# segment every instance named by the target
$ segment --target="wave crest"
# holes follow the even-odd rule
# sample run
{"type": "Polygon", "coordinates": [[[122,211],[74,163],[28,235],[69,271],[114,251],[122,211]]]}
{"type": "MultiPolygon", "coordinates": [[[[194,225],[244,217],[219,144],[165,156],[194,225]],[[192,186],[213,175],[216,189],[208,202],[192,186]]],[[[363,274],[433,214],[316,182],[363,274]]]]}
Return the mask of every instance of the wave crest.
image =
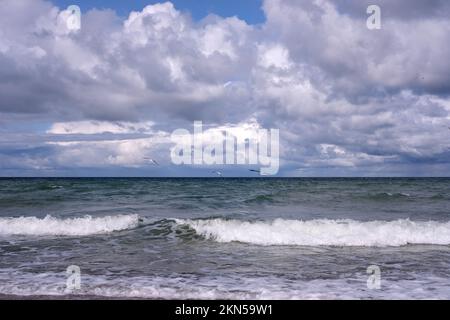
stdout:
{"type": "Polygon", "coordinates": [[[137,227],[139,224],[139,215],[124,215],[97,217],[86,216],[78,218],[59,219],[48,215],[42,219],[36,217],[0,218],[0,235],[35,235],[40,236],[44,235],[63,236],[83,236],[108,233],[137,227]]]}
{"type": "Polygon", "coordinates": [[[205,238],[220,242],[241,242],[260,245],[288,245],[311,246],[401,246],[411,244],[427,244],[450,245],[450,222],[439,222],[435,221],[423,222],[416,222],[408,220],[384,221],[375,221],[363,222],[352,220],[330,220],[326,219],[305,221],[277,219],[272,221],[257,221],[253,222],[236,220],[211,219],[207,220],[177,220],[177,224],[187,224],[205,238]]]}

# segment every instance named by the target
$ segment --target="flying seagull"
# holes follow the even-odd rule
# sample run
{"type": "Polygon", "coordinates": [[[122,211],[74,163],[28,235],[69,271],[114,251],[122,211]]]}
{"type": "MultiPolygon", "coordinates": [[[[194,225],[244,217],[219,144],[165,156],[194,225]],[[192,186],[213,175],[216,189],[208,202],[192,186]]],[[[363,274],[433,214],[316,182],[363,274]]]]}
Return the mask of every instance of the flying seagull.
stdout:
{"type": "Polygon", "coordinates": [[[233,84],[233,81],[229,81],[227,82],[222,86],[225,88],[226,88],[233,84]]]}
{"type": "Polygon", "coordinates": [[[159,166],[159,163],[155,160],[151,158],[147,157],[144,157],[144,160],[148,160],[151,164],[159,166]]]}
{"type": "Polygon", "coordinates": [[[218,171],[212,171],[212,173],[214,173],[221,177],[222,177],[222,172],[218,171]]]}
{"type": "Polygon", "coordinates": [[[248,170],[252,172],[260,173],[260,170],[250,169],[248,170]]]}

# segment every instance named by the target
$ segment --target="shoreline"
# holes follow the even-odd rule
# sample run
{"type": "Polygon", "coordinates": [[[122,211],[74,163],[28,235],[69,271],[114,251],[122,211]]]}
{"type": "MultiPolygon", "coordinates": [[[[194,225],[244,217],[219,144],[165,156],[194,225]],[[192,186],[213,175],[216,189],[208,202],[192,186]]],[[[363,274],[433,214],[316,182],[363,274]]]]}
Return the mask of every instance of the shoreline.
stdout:
{"type": "Polygon", "coordinates": [[[24,295],[4,294],[0,294],[0,300],[4,301],[11,300],[70,300],[77,300],[81,301],[88,300],[157,300],[159,299],[154,299],[139,297],[115,297],[92,295],[24,295]]]}

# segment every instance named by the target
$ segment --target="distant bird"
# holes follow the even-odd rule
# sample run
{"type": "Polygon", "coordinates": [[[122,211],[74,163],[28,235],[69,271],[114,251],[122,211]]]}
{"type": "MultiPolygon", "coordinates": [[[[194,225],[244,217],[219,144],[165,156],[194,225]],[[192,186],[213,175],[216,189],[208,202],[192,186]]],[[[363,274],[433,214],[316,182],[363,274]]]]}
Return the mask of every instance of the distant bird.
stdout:
{"type": "Polygon", "coordinates": [[[260,173],[260,170],[250,169],[249,170],[249,171],[257,173],[260,173]]]}
{"type": "Polygon", "coordinates": [[[147,157],[144,157],[144,160],[146,160],[150,162],[151,164],[159,166],[159,163],[155,160],[151,158],[147,157]]]}
{"type": "Polygon", "coordinates": [[[226,88],[233,84],[233,81],[229,81],[227,82],[222,86],[225,88],[226,88]]]}
{"type": "Polygon", "coordinates": [[[222,172],[218,171],[213,171],[211,172],[219,176],[220,177],[222,177],[222,172]]]}

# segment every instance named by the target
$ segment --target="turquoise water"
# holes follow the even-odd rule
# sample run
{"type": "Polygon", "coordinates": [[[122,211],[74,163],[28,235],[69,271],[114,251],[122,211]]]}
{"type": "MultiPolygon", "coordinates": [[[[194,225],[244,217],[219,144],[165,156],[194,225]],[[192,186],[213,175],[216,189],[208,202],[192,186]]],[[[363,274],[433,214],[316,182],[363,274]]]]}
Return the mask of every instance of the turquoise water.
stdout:
{"type": "Polygon", "coordinates": [[[292,299],[309,298],[450,298],[450,179],[374,179],[243,179],[92,179],[0,179],[0,294],[35,295],[62,295],[66,294],[158,298],[292,299]],[[81,269],[81,287],[73,291],[66,288],[66,268],[75,264],[81,269]],[[367,288],[367,269],[371,264],[380,267],[380,289],[367,288]]]}

